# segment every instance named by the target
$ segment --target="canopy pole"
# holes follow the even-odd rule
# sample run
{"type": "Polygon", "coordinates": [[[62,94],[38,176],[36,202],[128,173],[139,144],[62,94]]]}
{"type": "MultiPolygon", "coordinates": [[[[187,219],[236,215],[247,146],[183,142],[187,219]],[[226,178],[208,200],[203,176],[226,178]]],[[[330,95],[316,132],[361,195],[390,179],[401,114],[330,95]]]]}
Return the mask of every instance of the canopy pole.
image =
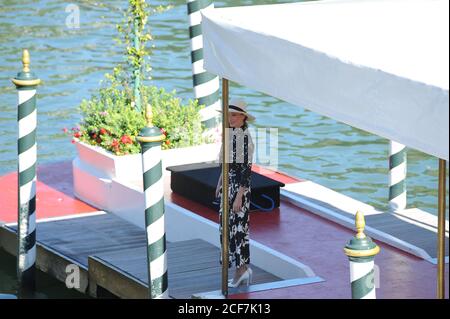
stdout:
{"type": "Polygon", "coordinates": [[[222,104],[223,108],[222,117],[222,244],[222,293],[224,297],[228,297],[228,275],[229,253],[229,208],[228,195],[229,197],[228,188],[228,156],[229,152],[228,131],[228,119],[229,83],[227,79],[223,78],[222,81],[222,104]]]}
{"type": "Polygon", "coordinates": [[[442,159],[439,159],[439,181],[438,204],[438,250],[437,254],[438,260],[437,288],[437,299],[445,299],[445,234],[446,200],[446,161],[442,159]]]}

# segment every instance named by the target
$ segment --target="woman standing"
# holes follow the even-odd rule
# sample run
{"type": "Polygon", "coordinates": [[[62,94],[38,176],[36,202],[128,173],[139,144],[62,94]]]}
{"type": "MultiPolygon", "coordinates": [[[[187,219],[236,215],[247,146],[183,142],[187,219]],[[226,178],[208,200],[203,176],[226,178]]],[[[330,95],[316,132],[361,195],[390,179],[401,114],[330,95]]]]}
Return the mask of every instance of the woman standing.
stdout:
{"type": "MultiPolygon", "coordinates": [[[[234,277],[228,284],[229,287],[236,287],[243,283],[249,285],[251,281],[252,271],[249,266],[250,262],[249,237],[249,217],[251,186],[251,173],[252,159],[254,151],[254,145],[248,129],[247,121],[253,121],[255,118],[246,111],[246,103],[240,100],[235,100],[230,102],[229,109],[229,141],[230,145],[229,149],[230,153],[228,158],[229,168],[229,184],[228,188],[229,210],[229,268],[234,263],[236,269],[234,277]]],[[[222,173],[216,188],[216,197],[222,197],[222,173]]],[[[222,243],[222,201],[220,201],[220,239],[222,243]]],[[[222,148],[221,150],[219,160],[222,160],[222,148]]]]}

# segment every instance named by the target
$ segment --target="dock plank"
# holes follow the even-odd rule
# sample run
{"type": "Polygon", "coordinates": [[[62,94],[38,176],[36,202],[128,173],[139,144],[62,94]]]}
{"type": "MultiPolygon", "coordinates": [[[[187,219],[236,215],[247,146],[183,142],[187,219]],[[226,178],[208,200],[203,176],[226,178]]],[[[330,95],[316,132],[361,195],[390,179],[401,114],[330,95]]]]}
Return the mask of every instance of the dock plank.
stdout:
{"type": "MultiPolygon", "coordinates": [[[[168,271],[169,291],[171,296],[175,298],[190,298],[193,294],[220,289],[221,285],[221,267],[219,263],[220,257],[220,249],[200,239],[194,239],[188,241],[168,243],[167,256],[170,267],[168,271]],[[202,247],[208,251],[198,254],[191,253],[181,257],[178,255],[181,251],[185,252],[190,247],[202,247]]],[[[146,262],[145,247],[138,247],[127,251],[127,258],[120,256],[118,252],[98,254],[94,256],[120,269],[128,274],[131,274],[142,282],[148,283],[146,267],[146,262]]],[[[253,272],[253,284],[265,283],[282,280],[280,278],[266,272],[258,267],[251,265],[253,272]]],[[[232,270],[228,273],[232,278],[232,270]]]]}
{"type": "MultiPolygon", "coordinates": [[[[41,222],[37,223],[37,241],[52,248],[59,253],[72,259],[87,268],[90,256],[110,267],[109,272],[119,272],[125,274],[122,278],[135,278],[131,290],[137,291],[135,284],[141,282],[148,285],[146,242],[146,231],[111,214],[101,214],[70,219],[41,222]]],[[[170,295],[175,298],[190,298],[193,294],[220,289],[221,283],[220,249],[211,244],[199,239],[176,242],[167,242],[167,255],[169,268],[168,272],[169,288],[170,295]]],[[[282,280],[251,264],[253,271],[254,284],[265,283],[282,280]]],[[[229,271],[230,279],[233,272],[229,271]]]]}

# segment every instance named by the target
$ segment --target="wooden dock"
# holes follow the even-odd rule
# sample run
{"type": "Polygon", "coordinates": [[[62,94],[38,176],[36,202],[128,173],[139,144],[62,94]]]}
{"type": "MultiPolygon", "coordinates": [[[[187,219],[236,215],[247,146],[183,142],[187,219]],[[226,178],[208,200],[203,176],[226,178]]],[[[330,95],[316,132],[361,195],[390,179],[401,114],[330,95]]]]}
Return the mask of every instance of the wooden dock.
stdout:
{"type": "MultiPolygon", "coordinates": [[[[148,298],[148,281],[145,231],[140,228],[113,215],[101,212],[69,218],[37,222],[37,234],[38,250],[37,267],[64,282],[67,277],[66,268],[70,263],[80,266],[80,284],[79,291],[97,298],[99,289],[104,290],[120,298],[148,298]]],[[[221,286],[220,250],[211,244],[199,239],[167,243],[168,263],[170,267],[168,274],[169,278],[169,293],[172,298],[189,298],[195,294],[217,291],[221,286]]],[[[0,231],[0,245],[11,254],[15,254],[16,246],[16,226],[4,226],[0,231]]],[[[282,281],[281,279],[251,264],[253,271],[253,285],[282,281]]],[[[236,289],[229,289],[231,293],[241,291],[236,289]]]]}

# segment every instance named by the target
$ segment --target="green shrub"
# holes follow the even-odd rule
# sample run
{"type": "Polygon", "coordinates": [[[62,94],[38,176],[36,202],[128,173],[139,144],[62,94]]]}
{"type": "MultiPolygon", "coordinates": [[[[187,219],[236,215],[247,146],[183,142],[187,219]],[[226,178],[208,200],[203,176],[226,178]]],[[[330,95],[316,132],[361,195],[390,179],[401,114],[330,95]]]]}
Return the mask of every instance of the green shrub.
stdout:
{"type": "MultiPolygon", "coordinates": [[[[140,152],[140,144],[136,141],[136,137],[145,125],[145,119],[144,112],[130,106],[131,100],[125,92],[114,87],[100,88],[99,94],[94,96],[89,100],[83,100],[80,106],[82,120],[78,128],[74,129],[73,136],[78,139],[89,144],[99,146],[118,155],[134,154],[140,152]]],[[[154,123],[166,137],[162,145],[163,149],[191,146],[207,142],[202,136],[202,127],[199,112],[201,108],[196,101],[189,100],[188,104],[183,105],[181,99],[176,96],[176,92],[167,92],[161,88],[151,86],[143,88],[142,93],[146,100],[151,102],[154,123]]]]}

